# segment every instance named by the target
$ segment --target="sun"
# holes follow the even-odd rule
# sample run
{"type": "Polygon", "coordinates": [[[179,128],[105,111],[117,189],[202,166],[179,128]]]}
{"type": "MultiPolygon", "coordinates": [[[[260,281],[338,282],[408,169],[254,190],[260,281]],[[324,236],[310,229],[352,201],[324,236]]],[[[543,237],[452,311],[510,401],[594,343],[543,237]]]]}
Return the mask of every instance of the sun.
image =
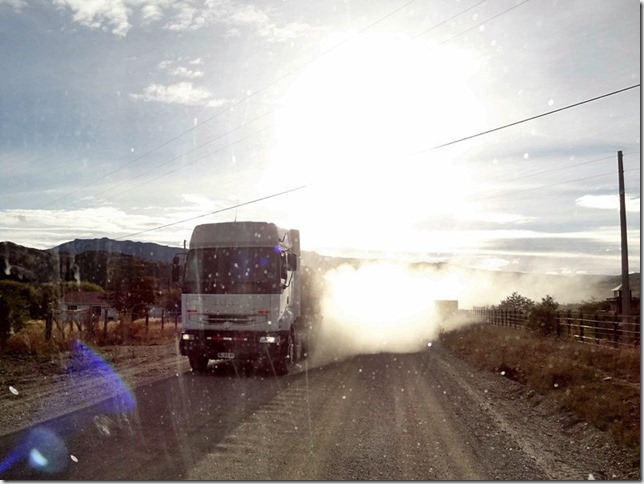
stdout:
{"type": "Polygon", "coordinates": [[[272,154],[271,173],[285,184],[311,183],[317,187],[317,203],[304,207],[309,218],[313,212],[325,219],[332,219],[337,226],[354,224],[357,219],[366,224],[390,221],[405,225],[413,222],[414,206],[434,207],[445,206],[446,197],[455,197],[463,186],[461,174],[446,162],[427,155],[428,148],[469,133],[482,122],[484,113],[468,85],[477,68],[472,56],[465,51],[450,47],[439,46],[398,33],[364,33],[319,57],[294,78],[275,114],[275,139],[272,154]]]}

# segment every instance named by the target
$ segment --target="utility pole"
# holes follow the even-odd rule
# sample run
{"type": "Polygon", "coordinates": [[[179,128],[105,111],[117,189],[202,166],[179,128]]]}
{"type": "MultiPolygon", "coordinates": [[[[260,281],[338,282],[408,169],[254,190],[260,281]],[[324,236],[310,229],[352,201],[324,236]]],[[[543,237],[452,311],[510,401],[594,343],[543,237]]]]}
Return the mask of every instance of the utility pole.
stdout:
{"type": "Polygon", "coordinates": [[[629,331],[634,331],[635,327],[631,322],[631,297],[629,277],[627,236],[627,224],[626,219],[625,196],[624,181],[623,158],[621,149],[618,153],[618,169],[619,187],[620,209],[621,243],[621,257],[622,295],[621,299],[622,313],[622,320],[629,331]]]}

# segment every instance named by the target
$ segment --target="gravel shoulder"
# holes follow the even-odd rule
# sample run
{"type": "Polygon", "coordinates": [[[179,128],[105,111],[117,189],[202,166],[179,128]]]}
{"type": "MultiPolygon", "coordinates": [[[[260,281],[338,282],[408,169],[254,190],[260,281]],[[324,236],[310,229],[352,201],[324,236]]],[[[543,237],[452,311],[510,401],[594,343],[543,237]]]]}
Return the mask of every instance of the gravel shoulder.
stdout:
{"type": "Polygon", "coordinates": [[[2,383],[0,390],[0,435],[5,435],[94,404],[116,395],[123,386],[111,384],[116,374],[126,388],[133,388],[188,371],[189,365],[186,358],[179,355],[176,343],[154,346],[104,346],[88,361],[87,357],[80,358],[69,353],[61,353],[47,360],[35,361],[31,358],[0,357],[0,372],[2,383]],[[106,379],[106,372],[110,372],[112,377],[106,379]]]}
{"type": "Polygon", "coordinates": [[[477,370],[439,346],[435,349],[439,356],[436,361],[443,371],[437,373],[447,386],[455,384],[472,397],[478,408],[465,410],[470,419],[473,412],[486,415],[497,429],[511,438],[527,455],[531,456],[537,466],[552,480],[584,480],[588,479],[615,480],[641,480],[640,452],[616,445],[610,435],[591,426],[572,415],[548,404],[537,394],[526,390],[524,386],[501,375],[477,370]]]}

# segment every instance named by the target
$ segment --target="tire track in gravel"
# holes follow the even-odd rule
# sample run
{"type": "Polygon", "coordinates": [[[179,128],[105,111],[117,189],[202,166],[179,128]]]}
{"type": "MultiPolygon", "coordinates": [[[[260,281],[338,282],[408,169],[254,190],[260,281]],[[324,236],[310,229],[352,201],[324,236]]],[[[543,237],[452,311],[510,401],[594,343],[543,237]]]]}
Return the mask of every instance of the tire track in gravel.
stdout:
{"type": "MultiPolygon", "coordinates": [[[[461,391],[459,385],[441,385],[434,375],[450,368],[440,364],[438,354],[423,353],[408,355],[385,354],[358,356],[348,361],[309,371],[243,422],[190,470],[186,478],[204,480],[310,480],[314,479],[331,480],[437,479],[442,480],[541,479],[546,476],[520,448],[479,411],[477,395],[461,391]],[[497,465],[503,452],[507,453],[505,465],[497,465]],[[485,442],[472,435],[474,425],[485,442]],[[496,439],[486,438],[491,432],[496,439]]],[[[447,373],[440,380],[452,377],[447,373]]]]}

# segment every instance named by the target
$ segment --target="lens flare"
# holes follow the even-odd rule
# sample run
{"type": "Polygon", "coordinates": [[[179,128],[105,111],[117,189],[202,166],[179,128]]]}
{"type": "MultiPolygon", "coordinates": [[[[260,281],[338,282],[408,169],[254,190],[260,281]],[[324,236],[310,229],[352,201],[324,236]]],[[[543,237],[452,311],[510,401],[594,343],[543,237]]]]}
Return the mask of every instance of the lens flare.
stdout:
{"type": "MultiPolygon", "coordinates": [[[[64,441],[65,435],[44,426],[36,426],[26,431],[20,437],[17,444],[0,462],[0,475],[17,466],[24,466],[31,473],[50,476],[62,473],[66,470],[70,462],[79,462],[76,457],[69,454],[64,441]]],[[[90,372],[93,376],[96,386],[104,391],[107,398],[96,407],[96,412],[110,414],[121,414],[133,410],[136,406],[136,401],[134,395],[121,379],[114,369],[90,348],[81,342],[75,341],[72,346],[69,369],[71,373],[69,393],[74,392],[75,383],[80,383],[81,373],[90,372]]],[[[44,401],[42,407],[46,412],[48,402],[44,401]]],[[[39,421],[41,416],[36,415],[34,420],[39,421]]],[[[42,415],[47,419],[52,416],[42,415]]]]}
{"type": "Polygon", "coordinates": [[[72,358],[78,367],[100,375],[100,386],[110,395],[118,397],[107,400],[102,404],[103,410],[110,413],[128,411],[136,408],[136,401],[133,394],[114,369],[90,348],[81,342],[75,341],[72,347],[72,358]]]}

